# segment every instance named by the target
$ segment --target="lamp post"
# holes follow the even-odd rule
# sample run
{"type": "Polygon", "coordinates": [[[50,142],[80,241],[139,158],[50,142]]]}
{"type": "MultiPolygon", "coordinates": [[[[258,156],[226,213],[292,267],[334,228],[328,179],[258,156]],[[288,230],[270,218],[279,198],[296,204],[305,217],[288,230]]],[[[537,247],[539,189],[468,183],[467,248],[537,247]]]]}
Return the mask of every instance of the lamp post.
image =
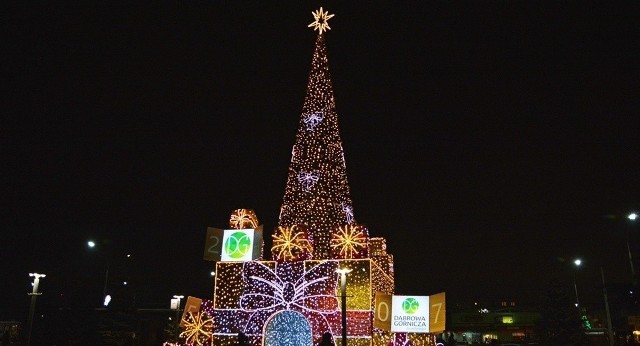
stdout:
{"type": "Polygon", "coordinates": [[[38,295],[42,295],[38,291],[38,289],[40,278],[43,278],[47,275],[36,273],[29,273],[29,277],[34,277],[33,288],[31,293],[27,293],[31,296],[31,301],[28,320],[29,327],[29,331],[27,337],[27,346],[30,346],[31,337],[32,333],[33,325],[33,320],[35,311],[36,299],[38,295]]]}
{"type": "Polygon", "coordinates": [[[347,310],[346,297],[347,299],[346,292],[346,284],[347,274],[353,270],[346,268],[341,268],[335,271],[340,274],[341,300],[342,329],[342,346],[347,346],[347,310]]]}
{"type": "Polygon", "coordinates": [[[609,346],[613,346],[613,336],[614,338],[611,319],[606,286],[605,280],[604,271],[602,266],[600,266],[601,276],[602,277],[603,293],[605,308],[606,317],[607,321],[608,335],[609,346]]]}
{"type": "Polygon", "coordinates": [[[176,319],[176,323],[180,324],[180,318],[179,316],[181,299],[185,297],[182,295],[174,295],[173,298],[177,299],[176,319]]]}
{"type": "MultiPolygon", "coordinates": [[[[627,247],[630,266],[631,272],[632,285],[634,285],[635,287],[636,281],[635,271],[634,268],[632,254],[630,246],[630,232],[629,227],[627,227],[626,238],[626,243],[627,247]]],[[[632,213],[627,216],[627,218],[633,223],[635,223],[635,221],[638,217],[637,213],[632,213]]]]}
{"type": "MultiPolygon", "coordinates": [[[[576,304],[575,304],[578,309],[580,309],[579,299],[577,287],[576,278],[576,273],[574,272],[573,280],[575,293],[576,297],[576,304]]],[[[580,266],[582,263],[583,262],[579,259],[575,259],[573,262],[576,267],[580,267],[580,266]]]]}
{"type": "MultiPolygon", "coordinates": [[[[102,297],[103,300],[106,299],[107,295],[108,282],[109,276],[109,270],[110,264],[108,259],[108,257],[106,261],[105,276],[103,288],[102,297]]],[[[90,240],[88,241],[87,242],[87,246],[91,249],[95,248],[96,247],[96,243],[94,241],[90,240]]]]}

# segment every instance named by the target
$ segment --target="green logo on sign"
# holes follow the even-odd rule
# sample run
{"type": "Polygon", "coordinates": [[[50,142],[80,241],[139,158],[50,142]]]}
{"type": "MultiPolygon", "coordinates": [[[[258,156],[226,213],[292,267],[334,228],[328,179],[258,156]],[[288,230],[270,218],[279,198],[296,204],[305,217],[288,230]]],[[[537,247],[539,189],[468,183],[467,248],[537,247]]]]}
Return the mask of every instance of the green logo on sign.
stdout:
{"type": "Polygon", "coordinates": [[[413,298],[406,298],[402,303],[402,308],[406,314],[412,314],[416,313],[419,308],[419,304],[417,300],[413,298]]]}
{"type": "Polygon", "coordinates": [[[226,240],[224,245],[225,251],[229,257],[236,259],[240,259],[244,257],[251,248],[251,241],[247,234],[243,232],[235,232],[230,235],[226,240]]]}

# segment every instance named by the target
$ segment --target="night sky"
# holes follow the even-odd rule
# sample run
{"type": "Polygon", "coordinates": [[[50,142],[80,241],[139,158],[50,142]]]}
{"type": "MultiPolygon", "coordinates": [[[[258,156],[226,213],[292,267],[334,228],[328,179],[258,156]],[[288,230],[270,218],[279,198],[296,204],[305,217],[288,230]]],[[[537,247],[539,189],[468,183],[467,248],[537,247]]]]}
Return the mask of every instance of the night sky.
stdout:
{"type": "Polygon", "coordinates": [[[599,265],[612,283],[630,282],[625,236],[629,233],[635,259],[640,258],[639,228],[624,217],[640,208],[639,76],[640,2],[496,1],[378,2],[313,1],[301,2],[198,1],[146,6],[128,4],[83,6],[33,4],[13,7],[3,5],[1,161],[0,318],[26,319],[30,287],[29,271],[45,273],[38,303],[48,307],[80,305],[101,295],[107,257],[112,281],[127,279],[140,307],[168,307],[172,294],[212,297],[211,262],[202,261],[206,227],[225,228],[233,208],[254,208],[269,238],[276,223],[284,192],[288,166],[304,98],[316,33],[307,27],[320,5],[334,15],[326,41],[355,216],[375,236],[385,236],[395,260],[397,294],[429,294],[446,291],[449,302],[511,300],[533,305],[552,273],[576,277],[584,301],[600,304],[599,265]],[[576,273],[566,260],[581,256],[586,264],[576,273]],[[100,245],[91,251],[85,244],[91,238],[100,245]]]}

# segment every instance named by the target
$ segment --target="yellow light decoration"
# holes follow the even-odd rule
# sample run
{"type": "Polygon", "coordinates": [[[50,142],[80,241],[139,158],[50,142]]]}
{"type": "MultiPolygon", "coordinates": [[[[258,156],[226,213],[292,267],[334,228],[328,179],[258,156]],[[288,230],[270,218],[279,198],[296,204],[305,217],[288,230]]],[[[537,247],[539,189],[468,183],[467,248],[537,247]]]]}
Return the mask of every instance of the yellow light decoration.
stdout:
{"type": "Polygon", "coordinates": [[[238,229],[254,229],[258,227],[258,219],[253,209],[234,209],[231,215],[229,224],[231,228],[238,229]]]}
{"type": "Polygon", "coordinates": [[[349,224],[350,225],[338,226],[332,235],[331,244],[333,258],[349,259],[358,258],[366,258],[368,255],[368,233],[367,228],[361,225],[349,224]]]}
{"type": "Polygon", "coordinates": [[[313,252],[313,245],[311,237],[304,226],[300,225],[295,225],[288,227],[278,226],[273,236],[272,257],[277,261],[290,261],[311,259],[313,252]]]}
{"type": "Polygon", "coordinates": [[[208,341],[212,338],[213,320],[205,311],[201,311],[196,313],[189,312],[187,317],[184,320],[184,326],[185,330],[180,334],[180,338],[184,338],[188,344],[196,344],[200,346],[204,345],[208,341]]]}
{"type": "Polygon", "coordinates": [[[320,35],[322,35],[323,31],[327,31],[331,29],[328,24],[328,20],[335,16],[334,14],[329,15],[328,11],[324,12],[321,6],[320,9],[316,11],[312,11],[315,21],[308,25],[308,27],[313,27],[314,31],[318,30],[320,35]]]}

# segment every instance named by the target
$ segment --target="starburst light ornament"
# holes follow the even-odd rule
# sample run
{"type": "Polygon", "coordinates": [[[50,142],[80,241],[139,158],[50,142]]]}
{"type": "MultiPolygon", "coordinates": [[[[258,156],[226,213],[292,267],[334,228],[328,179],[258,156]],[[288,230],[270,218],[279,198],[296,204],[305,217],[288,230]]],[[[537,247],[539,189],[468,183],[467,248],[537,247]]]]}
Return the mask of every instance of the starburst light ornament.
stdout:
{"type": "Polygon", "coordinates": [[[338,226],[332,234],[331,247],[333,258],[346,259],[366,258],[368,255],[368,244],[369,240],[368,231],[365,226],[356,224],[347,224],[349,225],[338,226]]]}
{"type": "Polygon", "coordinates": [[[294,225],[289,227],[282,226],[278,226],[273,236],[272,256],[277,261],[295,261],[311,259],[313,255],[313,244],[311,236],[304,226],[300,225],[294,225]]]}
{"type": "Polygon", "coordinates": [[[201,346],[211,339],[213,326],[213,320],[204,310],[196,313],[189,312],[187,317],[184,320],[184,326],[185,330],[179,336],[185,339],[188,344],[201,346]]]}
{"type": "Polygon", "coordinates": [[[313,27],[314,31],[318,30],[319,34],[322,35],[323,31],[327,31],[331,29],[328,24],[328,20],[335,16],[333,14],[329,14],[328,11],[324,12],[321,6],[320,9],[316,11],[312,11],[315,21],[308,25],[308,27],[313,27]]]}
{"type": "Polygon", "coordinates": [[[231,215],[229,224],[231,228],[238,229],[254,229],[258,227],[258,220],[254,210],[250,209],[234,209],[231,215]]]}

